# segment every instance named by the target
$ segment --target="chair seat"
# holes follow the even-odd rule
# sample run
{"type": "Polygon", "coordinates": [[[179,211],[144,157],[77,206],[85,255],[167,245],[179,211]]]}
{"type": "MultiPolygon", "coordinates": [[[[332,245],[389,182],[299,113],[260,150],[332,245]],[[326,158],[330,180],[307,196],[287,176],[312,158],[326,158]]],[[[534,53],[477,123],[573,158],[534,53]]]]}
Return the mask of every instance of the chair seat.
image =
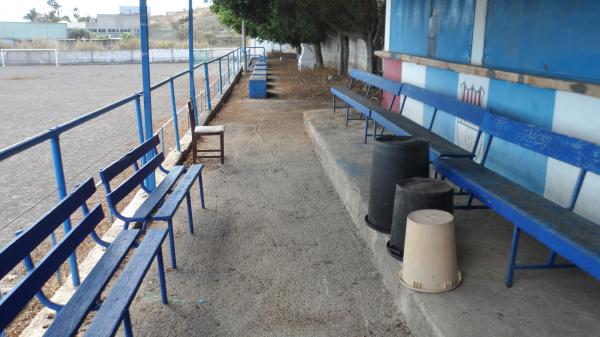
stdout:
{"type": "Polygon", "coordinates": [[[194,130],[195,135],[196,134],[202,134],[219,133],[223,133],[224,131],[224,126],[222,125],[215,125],[213,126],[196,126],[194,130]]]}

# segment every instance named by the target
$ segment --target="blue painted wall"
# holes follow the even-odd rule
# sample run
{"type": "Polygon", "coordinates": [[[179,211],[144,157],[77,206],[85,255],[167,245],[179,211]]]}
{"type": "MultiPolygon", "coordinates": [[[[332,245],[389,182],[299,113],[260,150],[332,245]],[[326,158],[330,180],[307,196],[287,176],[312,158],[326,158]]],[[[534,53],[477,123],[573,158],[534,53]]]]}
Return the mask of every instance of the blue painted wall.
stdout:
{"type": "Polygon", "coordinates": [[[433,12],[436,29],[435,36],[435,58],[457,62],[466,63],[470,62],[473,28],[475,4],[475,0],[433,0],[433,12]]]}
{"type": "MultiPolygon", "coordinates": [[[[428,67],[426,74],[426,79],[425,83],[426,88],[436,92],[442,93],[451,97],[456,97],[458,82],[458,73],[452,71],[436,68],[428,67]]],[[[455,138],[455,119],[453,116],[442,111],[438,111],[432,130],[446,139],[450,141],[454,142],[455,138]]],[[[425,105],[424,114],[424,125],[428,127],[433,115],[433,108],[425,105]]]]}
{"type": "Polygon", "coordinates": [[[400,1],[393,1],[391,5],[390,32],[390,46],[391,50],[417,55],[423,56],[427,55],[429,18],[431,11],[431,5],[430,1],[412,0],[404,0],[400,1]]]}
{"type": "Polygon", "coordinates": [[[600,1],[594,0],[489,0],[486,29],[484,56],[484,65],[494,68],[502,68],[544,75],[585,80],[600,83],[600,1]]]}

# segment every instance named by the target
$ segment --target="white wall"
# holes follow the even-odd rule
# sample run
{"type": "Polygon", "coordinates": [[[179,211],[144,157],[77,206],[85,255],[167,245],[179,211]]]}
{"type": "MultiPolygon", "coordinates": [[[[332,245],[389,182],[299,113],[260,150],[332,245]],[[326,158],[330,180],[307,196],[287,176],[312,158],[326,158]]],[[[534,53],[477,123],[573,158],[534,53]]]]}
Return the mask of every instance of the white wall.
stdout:
{"type": "MultiPolygon", "coordinates": [[[[367,54],[366,43],[360,39],[349,39],[349,67],[352,67],[364,70],[367,70],[367,54]]],[[[338,36],[328,35],[327,39],[321,44],[322,50],[323,60],[326,67],[337,68],[339,64],[339,57],[340,45],[338,36]]]]}

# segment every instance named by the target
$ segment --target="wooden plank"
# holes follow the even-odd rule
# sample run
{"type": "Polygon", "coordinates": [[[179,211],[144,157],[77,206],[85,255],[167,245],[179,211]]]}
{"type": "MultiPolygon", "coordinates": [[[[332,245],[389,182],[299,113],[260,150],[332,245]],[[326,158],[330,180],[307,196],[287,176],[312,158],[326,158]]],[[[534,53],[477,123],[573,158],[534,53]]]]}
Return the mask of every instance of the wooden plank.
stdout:
{"type": "Polygon", "coordinates": [[[404,84],[401,91],[401,94],[418,101],[424,104],[442,111],[457,117],[468,121],[476,125],[481,125],[483,119],[485,115],[489,110],[461,101],[454,97],[447,96],[436,92],[408,84],[404,84]]]}
{"type": "Polygon", "coordinates": [[[0,251],[0,279],[8,273],[18,264],[43,241],[90,197],[94,194],[96,190],[93,179],[90,178],[82,184],[33,225],[19,236],[15,238],[0,251]]]}
{"type": "Polygon", "coordinates": [[[142,167],[130,177],[122,183],[110,193],[106,195],[109,202],[116,206],[120,201],[135,189],[138,185],[142,183],[145,178],[155,171],[164,160],[164,153],[160,153],[153,158],[142,167]]]}
{"type": "Polygon", "coordinates": [[[174,214],[181,203],[186,194],[190,189],[192,185],[197,178],[204,166],[200,164],[193,164],[188,170],[185,175],[178,184],[174,191],[172,192],[156,214],[155,214],[152,219],[166,221],[172,218],[173,214],[174,214]]]}
{"type": "Polygon", "coordinates": [[[23,278],[20,281],[8,294],[0,299],[0,330],[2,330],[18,315],[21,310],[33,297],[62,264],[103,218],[103,214],[101,206],[97,205],[82,221],[69,232],[65,236],[37,265],[34,269],[23,278]]]}
{"type": "Polygon", "coordinates": [[[147,141],[130,151],[126,155],[119,159],[114,162],[105,168],[100,170],[100,175],[103,180],[108,182],[118,175],[126,169],[134,164],[138,160],[154,149],[159,145],[160,141],[159,136],[155,135],[147,141]]]}
{"type": "Polygon", "coordinates": [[[184,166],[174,166],[167,175],[156,188],[140,206],[135,212],[132,218],[135,219],[141,219],[138,221],[142,221],[148,217],[157,206],[164,198],[166,194],[170,191],[172,187],[184,171],[184,166]]]}
{"type": "Polygon", "coordinates": [[[398,94],[402,86],[402,83],[392,80],[367,72],[353,68],[350,71],[350,76],[367,84],[369,84],[392,94],[398,94]]]}
{"type": "Polygon", "coordinates": [[[102,257],[97,263],[89,274],[60,312],[57,313],[56,318],[45,333],[43,337],[55,337],[74,336],[83,321],[95,303],[134,242],[140,231],[136,229],[130,230],[123,230],[111,244],[102,257]]]}
{"type": "Polygon", "coordinates": [[[142,241],[140,245],[122,273],[104,302],[85,334],[85,336],[102,337],[107,337],[112,336],[116,333],[122,318],[123,313],[127,310],[133,299],[157,252],[165,238],[167,233],[167,229],[150,229],[142,241]]]}
{"type": "Polygon", "coordinates": [[[600,175],[600,145],[557,133],[513,120],[493,113],[488,113],[485,118],[481,127],[484,132],[503,139],[517,145],[589,171],[600,175]]]}
{"type": "Polygon", "coordinates": [[[331,93],[347,103],[352,107],[360,112],[366,116],[370,116],[370,111],[378,106],[378,103],[369,99],[358,93],[346,87],[331,87],[331,93]]]}

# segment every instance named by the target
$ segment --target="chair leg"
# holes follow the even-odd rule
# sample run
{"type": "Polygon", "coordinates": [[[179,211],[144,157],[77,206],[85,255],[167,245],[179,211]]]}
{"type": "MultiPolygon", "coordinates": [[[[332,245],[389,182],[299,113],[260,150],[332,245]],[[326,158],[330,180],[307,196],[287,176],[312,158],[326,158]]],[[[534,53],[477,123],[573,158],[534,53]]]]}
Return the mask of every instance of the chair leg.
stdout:
{"type": "Polygon", "coordinates": [[[201,208],[204,209],[205,209],[205,204],[203,186],[203,182],[202,173],[201,171],[198,177],[199,187],[200,192],[201,208]]]}
{"type": "Polygon", "coordinates": [[[173,269],[177,269],[176,260],[175,250],[174,231],[172,221],[172,219],[167,222],[168,224],[168,230],[170,246],[171,260],[171,264],[173,269]]]}
{"type": "Polygon", "coordinates": [[[194,234],[193,216],[192,212],[192,208],[189,190],[186,194],[186,199],[188,218],[188,222],[189,230],[190,234],[194,234]]]}
{"type": "Polygon", "coordinates": [[[516,261],[521,229],[515,225],[513,233],[511,252],[510,251],[509,269],[506,277],[506,281],[505,283],[508,288],[512,287],[513,283],[513,277],[516,264],[516,261]]]}
{"type": "Polygon", "coordinates": [[[124,327],[124,332],[126,337],[133,337],[133,333],[132,328],[129,311],[128,309],[123,313],[123,317],[122,319],[124,327]]]}
{"type": "Polygon", "coordinates": [[[157,260],[159,280],[161,293],[162,303],[164,304],[168,304],[168,301],[166,285],[166,280],[165,276],[163,259],[162,250],[162,246],[158,248],[156,258],[157,260]]]}
{"type": "Polygon", "coordinates": [[[221,133],[220,136],[220,141],[221,159],[221,164],[224,164],[224,133],[221,133]]]}

